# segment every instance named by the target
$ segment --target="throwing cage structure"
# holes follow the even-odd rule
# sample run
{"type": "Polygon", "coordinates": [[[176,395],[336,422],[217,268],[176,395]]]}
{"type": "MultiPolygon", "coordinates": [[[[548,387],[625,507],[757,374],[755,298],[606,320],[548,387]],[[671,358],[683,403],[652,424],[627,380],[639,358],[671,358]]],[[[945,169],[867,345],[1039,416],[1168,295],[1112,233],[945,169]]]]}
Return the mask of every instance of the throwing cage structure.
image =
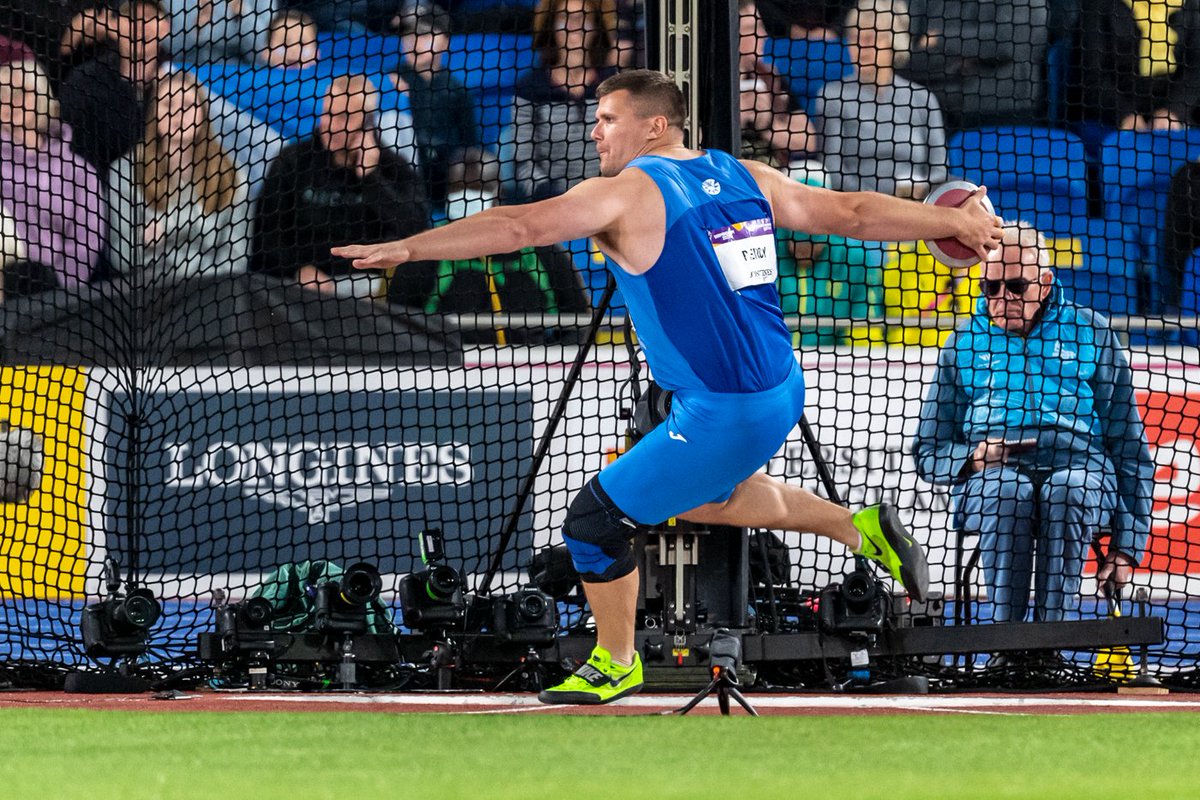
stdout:
{"type": "Polygon", "coordinates": [[[650,686],[716,690],[724,711],[741,689],[902,690],[1162,684],[1195,689],[1200,638],[1200,369],[1193,176],[1200,149],[1197,114],[1174,90],[1189,79],[1191,2],[1125,41],[1081,2],[1078,14],[1039,0],[817,2],[469,0],[442,10],[420,1],[357,17],[359,5],[330,0],[300,14],[273,3],[216,3],[210,19],[183,0],[98,5],[69,18],[27,2],[0,8],[7,63],[0,66],[0,686],[126,691],[196,685],[285,689],[542,688],[591,650],[590,618],[558,531],[573,493],[652,425],[669,402],[643,373],[636,338],[598,252],[585,240],[475,261],[410,264],[391,274],[357,275],[327,252],[331,245],[399,237],[491,205],[548,197],[599,171],[588,136],[597,82],[619,68],[648,65],[670,73],[689,99],[688,142],[770,162],[799,182],[917,197],[951,178],[986,185],[999,214],[1039,228],[1063,296],[1107,316],[1124,346],[1154,471],[1145,550],[1125,596],[1104,596],[1093,577],[1113,534],[1105,521],[1061,622],[997,622],[975,535],[955,515],[955,487],[921,480],[911,446],[942,347],[979,306],[979,271],[943,268],[919,242],[874,243],[779,231],[780,297],[809,386],[806,415],[766,471],[850,506],[891,502],[928,552],[934,592],[917,605],[839,547],[807,534],[695,527],[673,520],[639,532],[638,642],[650,686]]]}

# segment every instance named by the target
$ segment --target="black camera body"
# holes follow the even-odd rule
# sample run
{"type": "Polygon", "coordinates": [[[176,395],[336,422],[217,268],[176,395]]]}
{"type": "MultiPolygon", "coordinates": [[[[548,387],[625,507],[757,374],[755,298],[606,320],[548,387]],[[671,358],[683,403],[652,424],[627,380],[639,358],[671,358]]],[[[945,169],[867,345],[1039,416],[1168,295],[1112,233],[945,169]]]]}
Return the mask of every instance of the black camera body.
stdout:
{"type": "Polygon", "coordinates": [[[435,529],[420,534],[421,556],[426,569],[407,575],[399,581],[398,592],[405,627],[415,630],[443,627],[461,623],[464,617],[466,606],[464,595],[465,580],[457,570],[443,562],[444,555],[440,533],[435,529]]]}
{"type": "Polygon", "coordinates": [[[272,604],[265,598],[260,597],[248,599],[240,603],[229,603],[216,607],[216,632],[224,643],[224,652],[248,652],[255,653],[265,650],[271,650],[274,645],[274,636],[270,626],[274,616],[272,604]]]}
{"type": "Polygon", "coordinates": [[[841,583],[831,583],[821,591],[819,601],[819,620],[822,629],[831,633],[850,633],[877,634],[883,630],[889,604],[889,600],[874,575],[864,569],[857,569],[845,575],[841,583]]]}
{"type": "Polygon", "coordinates": [[[124,595],[114,591],[103,601],[86,607],[82,612],[81,623],[85,652],[90,658],[137,656],[145,651],[148,633],[161,614],[161,606],[149,589],[135,588],[124,595]]]}
{"type": "Polygon", "coordinates": [[[370,603],[378,597],[382,589],[382,580],[378,569],[364,561],[352,565],[337,579],[325,580],[315,587],[313,616],[315,629],[323,633],[345,633],[360,634],[367,633],[369,628],[367,611],[370,603]]]}
{"type": "Polygon", "coordinates": [[[497,598],[493,606],[492,631],[500,641],[545,646],[553,643],[557,633],[557,610],[554,598],[534,587],[530,586],[522,588],[513,594],[497,598]]]}

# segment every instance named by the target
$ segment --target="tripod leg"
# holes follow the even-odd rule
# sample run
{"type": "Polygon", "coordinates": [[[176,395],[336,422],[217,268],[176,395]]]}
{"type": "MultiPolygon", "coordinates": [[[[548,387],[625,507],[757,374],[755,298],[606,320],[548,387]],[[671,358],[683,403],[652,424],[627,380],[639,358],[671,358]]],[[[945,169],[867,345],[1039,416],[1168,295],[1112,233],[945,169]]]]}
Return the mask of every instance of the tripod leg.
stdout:
{"type": "Polygon", "coordinates": [[[730,686],[726,688],[728,695],[733,697],[744,710],[750,715],[755,717],[759,716],[758,712],[740,692],[736,687],[730,686]]]}
{"type": "Polygon", "coordinates": [[[719,682],[719,678],[714,678],[706,687],[702,689],[687,703],[684,706],[667,713],[675,715],[685,715],[697,705],[717,687],[719,682]]]}
{"type": "Polygon", "coordinates": [[[730,688],[723,680],[717,687],[718,702],[720,713],[724,716],[730,716],[730,704],[729,700],[730,688]]]}

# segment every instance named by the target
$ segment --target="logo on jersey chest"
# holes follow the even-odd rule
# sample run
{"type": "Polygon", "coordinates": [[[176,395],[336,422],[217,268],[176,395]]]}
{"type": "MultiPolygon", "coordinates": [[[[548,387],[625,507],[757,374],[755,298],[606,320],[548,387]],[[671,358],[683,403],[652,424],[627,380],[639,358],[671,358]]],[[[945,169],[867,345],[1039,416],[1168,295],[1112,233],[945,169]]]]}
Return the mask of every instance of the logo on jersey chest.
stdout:
{"type": "Polygon", "coordinates": [[[704,180],[701,187],[703,191],[712,196],[718,195],[721,191],[721,184],[716,180],[711,178],[704,180]]]}

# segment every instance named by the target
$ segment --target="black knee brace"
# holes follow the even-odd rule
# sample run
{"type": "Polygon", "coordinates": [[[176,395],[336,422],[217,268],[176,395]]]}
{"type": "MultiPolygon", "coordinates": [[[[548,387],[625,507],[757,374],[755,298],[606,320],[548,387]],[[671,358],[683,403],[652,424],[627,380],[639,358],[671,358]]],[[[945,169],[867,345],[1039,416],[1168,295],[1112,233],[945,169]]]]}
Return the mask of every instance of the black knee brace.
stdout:
{"type": "Polygon", "coordinates": [[[587,582],[611,582],[634,572],[636,565],[630,542],[638,526],[620,510],[604,491],[594,476],[576,496],[570,505],[563,527],[563,537],[581,579],[587,582]]]}

